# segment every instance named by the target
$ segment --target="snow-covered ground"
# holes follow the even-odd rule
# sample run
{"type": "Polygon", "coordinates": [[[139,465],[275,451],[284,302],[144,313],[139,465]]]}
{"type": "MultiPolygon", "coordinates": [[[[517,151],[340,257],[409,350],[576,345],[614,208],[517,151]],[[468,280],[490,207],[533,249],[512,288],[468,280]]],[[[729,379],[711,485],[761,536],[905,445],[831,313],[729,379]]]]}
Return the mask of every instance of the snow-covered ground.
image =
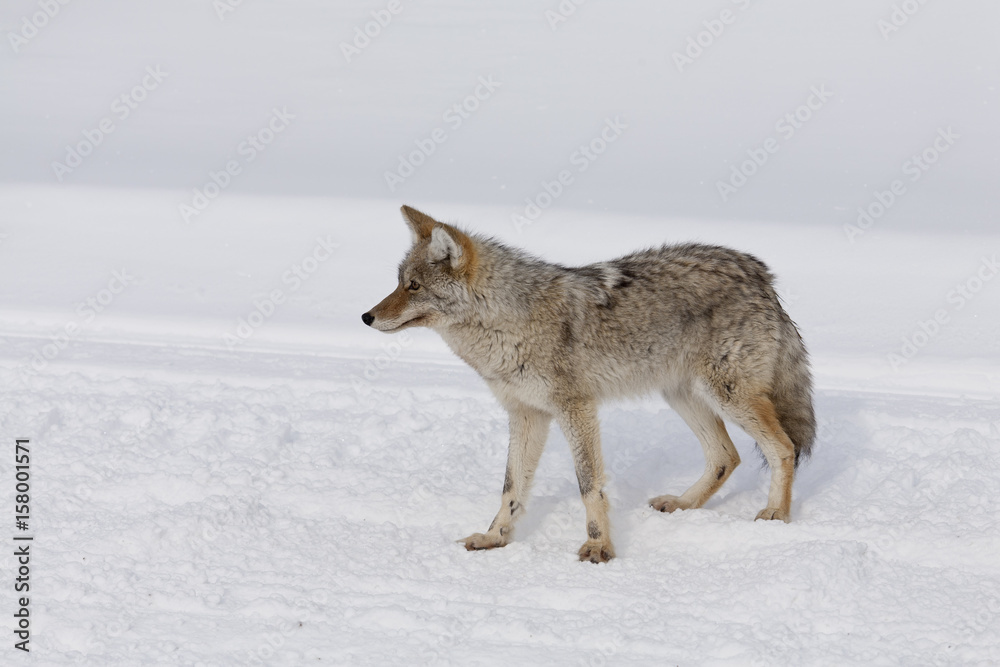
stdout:
{"type": "MultiPolygon", "coordinates": [[[[0,95],[0,435],[0,493],[11,529],[0,537],[14,552],[14,438],[31,439],[31,659],[40,664],[169,664],[1000,665],[1000,205],[1000,128],[995,121],[1000,65],[996,5],[855,0],[818,6],[783,0],[721,2],[695,9],[658,3],[393,3],[171,2],[40,3],[17,0],[1,11],[0,95]],[[767,494],[749,437],[731,429],[745,463],[705,509],[662,515],[645,505],[650,496],[684,490],[702,470],[701,447],[677,415],[653,399],[606,406],[601,412],[617,559],[600,567],[576,562],[585,521],[566,441],[553,429],[528,510],[508,548],[469,554],[455,540],[486,528],[497,509],[506,453],[506,418],[479,378],[426,330],[386,336],[362,326],[359,316],[389,292],[409,237],[397,210],[403,202],[567,264],[593,261],[664,241],[699,240],[739,247],[767,260],[812,352],[820,433],[814,456],[797,475],[792,524],[751,521],[767,494]],[[356,53],[343,46],[379,17],[388,23],[356,53]],[[538,207],[563,169],[573,178],[549,206],[538,207]],[[598,153],[583,151],[607,126],[621,129],[598,153]],[[33,34],[22,21],[53,12],[33,34]],[[685,63],[690,38],[707,44],[685,63]]],[[[14,647],[15,559],[7,555],[0,570],[7,638],[0,662],[27,661],[14,647]]]]}

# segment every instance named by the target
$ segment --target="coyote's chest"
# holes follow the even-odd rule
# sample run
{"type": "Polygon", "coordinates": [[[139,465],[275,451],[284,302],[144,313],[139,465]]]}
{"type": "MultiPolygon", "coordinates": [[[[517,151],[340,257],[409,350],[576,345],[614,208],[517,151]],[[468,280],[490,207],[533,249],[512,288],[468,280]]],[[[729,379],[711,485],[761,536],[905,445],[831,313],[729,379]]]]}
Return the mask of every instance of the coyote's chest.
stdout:
{"type": "Polygon", "coordinates": [[[541,355],[537,354],[537,344],[528,336],[499,328],[474,325],[464,325],[451,328],[443,337],[455,353],[490,383],[498,382],[505,384],[521,385],[537,378],[542,371],[539,365],[543,360],[541,355]]]}

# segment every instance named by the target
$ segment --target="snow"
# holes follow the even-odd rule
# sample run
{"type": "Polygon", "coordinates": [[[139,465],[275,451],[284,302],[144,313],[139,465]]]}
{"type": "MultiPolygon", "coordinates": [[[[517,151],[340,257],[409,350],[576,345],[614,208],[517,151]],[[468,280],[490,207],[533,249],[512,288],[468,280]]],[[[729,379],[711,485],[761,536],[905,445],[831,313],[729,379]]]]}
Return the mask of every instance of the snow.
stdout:
{"type": "MultiPolygon", "coordinates": [[[[1000,133],[995,118],[1000,49],[990,32],[1000,8],[981,1],[973,12],[925,2],[885,38],[877,22],[893,15],[894,3],[853,0],[819,8],[785,0],[721,2],[706,8],[588,2],[550,29],[558,4],[408,2],[350,63],[339,46],[390,4],[243,2],[219,19],[210,1],[143,5],[118,1],[65,4],[28,42],[0,59],[0,360],[0,424],[7,442],[30,437],[32,450],[32,654],[39,664],[165,664],[1000,665],[1000,400],[1000,238],[996,188],[1000,133]],[[656,494],[681,492],[700,474],[704,460],[694,435],[661,400],[607,404],[600,413],[617,559],[600,566],[577,563],[585,519],[566,441],[553,429],[526,514],[503,550],[468,553],[454,540],[485,529],[497,510],[506,454],[506,417],[481,380],[425,329],[387,337],[362,326],[359,316],[389,292],[410,237],[397,212],[403,202],[557,261],[577,265],[667,241],[700,240],[752,251],[768,263],[812,353],[820,433],[814,455],[796,476],[792,524],[753,522],[768,486],[748,436],[730,428],[744,463],[706,508],[663,516],[645,505],[656,494]],[[735,17],[694,62],[679,72],[673,55],[726,9],[735,17]],[[60,182],[52,166],[104,119],[115,129],[60,182]],[[771,138],[779,147],[726,202],[716,185],[771,138]],[[447,138],[392,192],[383,175],[437,130],[447,138]],[[789,138],[774,123],[824,86],[833,94],[789,138]],[[898,179],[906,189],[861,235],[844,231],[898,179]],[[906,164],[949,129],[959,136],[913,181],[906,164]],[[549,208],[525,225],[526,198],[537,200],[565,169],[572,180],[549,208]],[[185,219],[180,208],[222,172],[231,178],[204,210],[185,219]],[[628,125],[597,159],[580,161],[579,147],[616,122],[628,125]],[[479,107],[459,124],[447,113],[481,85],[479,107]],[[246,138],[270,126],[275,139],[251,158],[246,138]],[[124,93],[136,104],[123,119],[113,104],[124,93]]],[[[5,43],[41,5],[17,0],[0,14],[5,43]]],[[[4,507],[14,507],[13,458],[0,459],[4,507]]],[[[3,608],[14,613],[13,558],[3,565],[3,608]]],[[[4,662],[13,661],[13,618],[8,615],[4,662]]]]}

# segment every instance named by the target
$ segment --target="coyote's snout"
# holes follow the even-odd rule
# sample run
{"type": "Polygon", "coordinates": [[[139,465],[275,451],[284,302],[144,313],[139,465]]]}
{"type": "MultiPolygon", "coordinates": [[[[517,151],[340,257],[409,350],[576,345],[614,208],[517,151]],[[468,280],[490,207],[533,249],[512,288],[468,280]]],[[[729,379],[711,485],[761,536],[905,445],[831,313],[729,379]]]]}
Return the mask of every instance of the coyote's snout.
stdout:
{"type": "Polygon", "coordinates": [[[663,512],[701,507],[723,484],[741,460],[722,422],[727,417],[754,437],[772,471],[767,505],[756,518],[789,520],[794,469],[801,458],[809,453],[816,433],[807,354],[796,327],[780,305],[767,266],[752,256],[722,247],[691,244],[666,246],[575,269],[548,263],[486,238],[463,232],[404,205],[403,216],[412,231],[413,245],[399,267],[397,289],[361,317],[366,325],[389,333],[413,326],[431,327],[482,377],[509,414],[510,442],[500,510],[487,532],[462,539],[468,550],[506,546],[516,519],[521,513],[553,418],[571,445],[581,494],[586,509],[588,538],[579,552],[580,559],[599,563],[613,558],[597,410],[602,399],[659,392],[693,430],[706,452],[706,470],[681,496],[661,495],[649,502],[663,512]]]}

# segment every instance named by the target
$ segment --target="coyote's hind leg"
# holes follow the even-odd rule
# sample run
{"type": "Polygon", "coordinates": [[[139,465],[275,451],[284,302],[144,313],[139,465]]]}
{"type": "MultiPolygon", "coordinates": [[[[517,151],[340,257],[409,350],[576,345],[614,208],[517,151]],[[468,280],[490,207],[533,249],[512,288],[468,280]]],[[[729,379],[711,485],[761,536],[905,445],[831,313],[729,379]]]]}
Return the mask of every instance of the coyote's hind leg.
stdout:
{"type": "Polygon", "coordinates": [[[678,509],[688,509],[702,507],[722,485],[740,462],[740,458],[726,430],[723,422],[704,400],[688,392],[664,392],[664,397],[677,413],[681,416],[697,437],[703,448],[706,460],[705,471],[695,483],[680,496],[664,495],[651,499],[650,504],[653,508],[663,512],[672,512],[678,509]]]}

